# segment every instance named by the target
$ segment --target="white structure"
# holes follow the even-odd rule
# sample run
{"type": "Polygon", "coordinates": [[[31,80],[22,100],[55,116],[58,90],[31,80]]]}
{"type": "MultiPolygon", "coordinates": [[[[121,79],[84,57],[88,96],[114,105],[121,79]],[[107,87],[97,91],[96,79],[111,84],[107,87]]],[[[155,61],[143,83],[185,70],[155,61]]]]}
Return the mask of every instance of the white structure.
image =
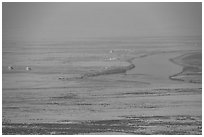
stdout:
{"type": "Polygon", "coordinates": [[[105,60],[110,60],[108,61],[117,60],[117,58],[113,57],[111,58],[105,58],[105,60]]]}
{"type": "Polygon", "coordinates": [[[13,66],[8,66],[8,70],[13,70],[14,69],[13,66]]]}
{"type": "Polygon", "coordinates": [[[26,69],[27,71],[32,70],[30,69],[32,68],[27,66],[26,69]]]}
{"type": "Polygon", "coordinates": [[[66,78],[62,76],[57,79],[63,80],[66,78]]]}
{"type": "Polygon", "coordinates": [[[113,53],[113,50],[110,50],[110,53],[113,53]]]}

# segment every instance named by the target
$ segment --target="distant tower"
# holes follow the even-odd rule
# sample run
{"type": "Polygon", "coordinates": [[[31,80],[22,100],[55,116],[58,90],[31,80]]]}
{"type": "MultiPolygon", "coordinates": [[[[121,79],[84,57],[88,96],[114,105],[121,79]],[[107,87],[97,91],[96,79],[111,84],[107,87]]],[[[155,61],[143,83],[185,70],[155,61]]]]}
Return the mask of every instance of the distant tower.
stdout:
{"type": "Polygon", "coordinates": [[[27,66],[26,69],[27,71],[32,70],[30,69],[32,68],[27,66]]]}
{"type": "Polygon", "coordinates": [[[8,70],[13,70],[14,69],[13,66],[8,66],[8,70]]]}

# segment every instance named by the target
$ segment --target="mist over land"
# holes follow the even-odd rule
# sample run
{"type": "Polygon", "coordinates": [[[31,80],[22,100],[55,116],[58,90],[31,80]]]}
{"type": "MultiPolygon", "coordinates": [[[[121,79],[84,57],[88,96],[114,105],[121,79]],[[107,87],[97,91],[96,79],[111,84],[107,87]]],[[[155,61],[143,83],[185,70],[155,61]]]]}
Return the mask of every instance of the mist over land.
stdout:
{"type": "Polygon", "coordinates": [[[71,38],[80,38],[107,37],[105,38],[113,37],[158,36],[173,36],[200,35],[201,37],[202,31],[201,27],[202,25],[202,7],[201,3],[3,3],[3,40],[35,41],[66,41],[71,38]]]}
{"type": "Polygon", "coordinates": [[[2,50],[2,134],[168,134],[202,134],[202,37],[202,3],[3,3],[2,32],[3,37],[2,50]]]}

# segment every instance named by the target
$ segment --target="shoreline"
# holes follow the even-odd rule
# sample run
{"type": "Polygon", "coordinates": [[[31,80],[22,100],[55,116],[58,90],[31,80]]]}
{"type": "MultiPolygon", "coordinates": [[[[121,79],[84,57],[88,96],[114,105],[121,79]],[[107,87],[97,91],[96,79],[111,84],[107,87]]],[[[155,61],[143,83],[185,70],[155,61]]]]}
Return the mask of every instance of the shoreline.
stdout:
{"type": "Polygon", "coordinates": [[[126,73],[127,71],[135,68],[135,65],[133,64],[128,65],[130,66],[122,67],[118,67],[101,71],[93,73],[89,73],[85,74],[82,76],[80,77],[83,79],[89,77],[93,77],[102,75],[106,75],[117,74],[126,73]]]}
{"type": "Polygon", "coordinates": [[[108,66],[105,68],[104,69],[93,72],[85,73],[86,74],[81,74],[81,76],[80,76],[69,78],[63,77],[65,78],[59,78],[59,80],[70,80],[75,79],[73,80],[78,79],[85,79],[90,77],[94,77],[104,75],[120,74],[124,74],[125,73],[129,70],[131,70],[135,68],[135,66],[132,62],[132,60],[134,60],[134,58],[132,59],[132,58],[125,61],[122,62],[129,63],[129,65],[125,66],[108,66]]]}
{"type": "MultiPolygon", "coordinates": [[[[202,77],[202,74],[202,66],[196,65],[192,65],[189,63],[184,62],[184,59],[188,58],[195,55],[200,54],[200,52],[192,52],[194,53],[190,52],[192,53],[187,53],[177,57],[170,59],[169,59],[171,62],[175,64],[183,67],[182,71],[171,76],[168,77],[172,80],[182,81],[185,82],[194,83],[198,83],[198,84],[202,83],[202,79],[201,77],[201,80],[197,80],[193,77],[196,76],[197,76],[201,74],[202,77]]],[[[198,60],[199,62],[199,59],[195,60],[197,61],[198,60]]],[[[202,57],[201,60],[202,62],[202,57]]],[[[201,54],[202,56],[202,53],[201,54]]]]}

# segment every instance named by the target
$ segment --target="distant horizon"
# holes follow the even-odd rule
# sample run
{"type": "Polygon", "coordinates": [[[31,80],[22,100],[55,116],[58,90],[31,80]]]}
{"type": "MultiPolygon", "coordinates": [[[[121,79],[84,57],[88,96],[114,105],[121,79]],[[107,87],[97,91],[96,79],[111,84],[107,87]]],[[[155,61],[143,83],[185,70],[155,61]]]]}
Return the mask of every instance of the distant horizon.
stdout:
{"type": "Polygon", "coordinates": [[[106,36],[102,37],[70,37],[66,39],[62,40],[17,40],[13,39],[12,41],[12,39],[8,40],[10,39],[3,40],[2,38],[2,42],[37,42],[35,43],[40,42],[63,42],[75,40],[84,40],[93,39],[97,40],[98,38],[98,40],[109,39],[122,39],[120,38],[127,39],[132,39],[136,38],[134,39],[147,38],[161,38],[170,37],[172,38],[181,37],[179,38],[184,37],[182,38],[189,37],[200,37],[202,40],[202,35],[160,35],[162,36],[156,35],[147,35],[145,36],[120,36],[104,37],[106,36]]]}

